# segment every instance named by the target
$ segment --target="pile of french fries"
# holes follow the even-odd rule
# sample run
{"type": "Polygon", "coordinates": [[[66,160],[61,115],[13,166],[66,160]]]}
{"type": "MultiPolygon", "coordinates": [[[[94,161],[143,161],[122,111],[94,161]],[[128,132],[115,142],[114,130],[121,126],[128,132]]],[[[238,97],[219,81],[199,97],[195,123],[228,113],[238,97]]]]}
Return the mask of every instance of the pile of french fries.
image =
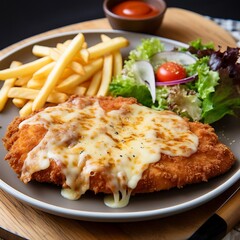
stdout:
{"type": "Polygon", "coordinates": [[[128,39],[121,37],[109,38],[107,35],[101,34],[101,41],[95,45],[88,47],[83,34],[79,33],[74,38],[61,43],[57,43],[55,47],[51,47],[38,45],[33,45],[32,52],[38,59],[24,64],[18,61],[13,61],[8,69],[0,70],[0,80],[3,80],[4,82],[0,91],[0,111],[2,111],[10,97],[16,107],[20,108],[19,113],[20,116],[28,116],[33,112],[42,108],[47,103],[51,103],[56,104],[64,102],[72,95],[103,96],[107,95],[109,84],[113,76],[121,73],[123,62],[120,49],[129,45],[128,39]]]}

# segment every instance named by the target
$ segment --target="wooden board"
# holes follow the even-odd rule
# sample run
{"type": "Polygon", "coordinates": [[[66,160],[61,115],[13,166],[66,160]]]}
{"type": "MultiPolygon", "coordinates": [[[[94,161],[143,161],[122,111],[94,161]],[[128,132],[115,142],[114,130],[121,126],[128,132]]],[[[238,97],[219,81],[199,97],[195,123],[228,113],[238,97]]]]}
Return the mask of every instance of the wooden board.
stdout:
{"type": "MultiPolygon", "coordinates": [[[[0,228],[1,226],[0,236],[4,229],[28,239],[69,239],[108,240],[112,239],[117,240],[153,240],[158,239],[178,240],[185,239],[191,235],[225,200],[236,188],[235,184],[234,186],[218,197],[199,207],[181,214],[156,220],[130,223],[98,223],[73,220],[55,216],[35,209],[22,203],[0,190],[0,228]]],[[[161,36],[187,43],[200,37],[204,42],[213,41],[216,46],[220,45],[225,48],[227,46],[235,46],[236,44],[230,34],[212,22],[197,14],[185,10],[173,8],[168,8],[162,27],[157,34],[161,36]]],[[[98,29],[112,29],[106,19],[99,19],[71,25],[43,33],[10,46],[0,52],[0,56],[19,46],[27,42],[37,38],[56,33],[75,30],[98,29]]],[[[5,232],[5,238],[11,238],[9,233],[5,232]]]]}
{"type": "Polygon", "coordinates": [[[196,13],[181,9],[173,8],[169,8],[166,13],[166,15],[164,19],[163,26],[159,29],[158,34],[164,37],[181,41],[187,43],[198,38],[202,39],[205,44],[211,41],[215,44],[215,47],[221,46],[224,50],[227,46],[236,47],[236,42],[232,36],[229,33],[214,22],[196,13]]]}

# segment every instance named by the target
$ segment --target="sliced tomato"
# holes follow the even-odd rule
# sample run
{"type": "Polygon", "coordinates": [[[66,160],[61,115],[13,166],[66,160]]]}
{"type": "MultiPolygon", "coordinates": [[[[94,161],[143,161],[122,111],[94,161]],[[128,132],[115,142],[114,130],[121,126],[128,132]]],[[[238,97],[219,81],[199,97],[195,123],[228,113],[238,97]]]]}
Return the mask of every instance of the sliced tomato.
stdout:
{"type": "Polygon", "coordinates": [[[173,62],[165,62],[167,63],[163,63],[157,70],[156,73],[156,77],[157,81],[164,82],[176,80],[180,80],[181,79],[186,78],[187,75],[186,72],[185,68],[181,65],[177,63],[173,62]]]}

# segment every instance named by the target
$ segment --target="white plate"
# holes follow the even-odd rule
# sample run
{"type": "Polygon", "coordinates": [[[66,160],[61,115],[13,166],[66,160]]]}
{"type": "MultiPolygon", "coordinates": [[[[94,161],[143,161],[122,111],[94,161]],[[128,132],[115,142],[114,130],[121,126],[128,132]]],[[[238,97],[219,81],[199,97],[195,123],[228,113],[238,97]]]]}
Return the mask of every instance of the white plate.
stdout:
{"type": "MultiPolygon", "coordinates": [[[[20,181],[4,159],[6,152],[1,141],[0,146],[0,187],[7,192],[16,198],[38,209],[57,215],[74,219],[94,221],[136,221],[163,217],[175,214],[191,209],[204,203],[212,199],[220,194],[228,188],[240,178],[239,160],[229,172],[206,183],[197,184],[180,189],[175,189],[148,194],[141,194],[131,197],[128,207],[117,209],[112,209],[104,205],[102,193],[96,196],[91,193],[87,193],[80,199],[76,201],[71,201],[63,198],[60,193],[60,188],[46,184],[34,183],[24,184],[20,181]]],[[[78,32],[68,32],[39,39],[29,43],[16,49],[2,57],[0,64],[0,69],[7,68],[12,60],[17,60],[26,62],[34,59],[31,52],[32,46],[35,44],[54,46],[57,42],[61,42],[67,39],[72,39],[78,32]]],[[[240,122],[233,118],[226,118],[214,125],[221,140],[232,149],[238,159],[240,159],[239,147],[240,145],[240,122]]],[[[83,31],[89,45],[99,42],[101,33],[105,33],[111,37],[119,36],[123,36],[130,40],[130,46],[122,51],[123,55],[127,56],[128,52],[140,43],[141,39],[149,37],[151,35],[140,34],[118,31],[83,31]]],[[[18,113],[18,111],[9,101],[8,105],[0,115],[0,139],[4,136],[7,126],[18,113]]],[[[160,38],[165,45],[167,49],[171,49],[175,46],[186,46],[185,44],[164,38],[160,38]]]]}

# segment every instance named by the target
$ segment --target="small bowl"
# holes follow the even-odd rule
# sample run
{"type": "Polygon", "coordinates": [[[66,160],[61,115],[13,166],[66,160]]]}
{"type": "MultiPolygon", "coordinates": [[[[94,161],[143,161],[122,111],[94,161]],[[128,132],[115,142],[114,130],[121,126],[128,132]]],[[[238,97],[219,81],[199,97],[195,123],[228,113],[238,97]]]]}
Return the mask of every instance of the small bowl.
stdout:
{"type": "Polygon", "coordinates": [[[134,0],[136,1],[143,2],[149,4],[158,9],[158,13],[156,15],[148,17],[138,18],[127,17],[118,15],[112,12],[113,7],[114,7],[120,3],[124,2],[126,1],[118,0],[105,0],[103,4],[103,8],[106,16],[112,28],[115,29],[136,32],[154,34],[160,27],[167,8],[166,2],[163,0],[134,0]]]}

